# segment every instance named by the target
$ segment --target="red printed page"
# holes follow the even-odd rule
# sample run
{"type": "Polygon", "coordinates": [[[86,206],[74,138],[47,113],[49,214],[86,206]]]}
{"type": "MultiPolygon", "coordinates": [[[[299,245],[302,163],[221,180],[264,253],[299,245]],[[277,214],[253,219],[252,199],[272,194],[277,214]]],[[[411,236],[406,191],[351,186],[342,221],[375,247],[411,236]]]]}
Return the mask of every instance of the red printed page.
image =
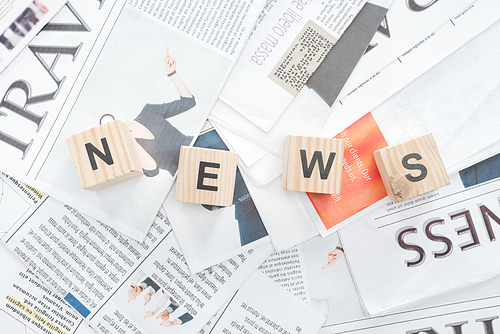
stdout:
{"type": "Polygon", "coordinates": [[[328,230],[350,217],[387,196],[385,189],[373,157],[373,152],[388,145],[371,113],[368,113],[334,137],[345,140],[342,181],[342,186],[340,195],[309,193],[307,194],[325,227],[328,230]]]}

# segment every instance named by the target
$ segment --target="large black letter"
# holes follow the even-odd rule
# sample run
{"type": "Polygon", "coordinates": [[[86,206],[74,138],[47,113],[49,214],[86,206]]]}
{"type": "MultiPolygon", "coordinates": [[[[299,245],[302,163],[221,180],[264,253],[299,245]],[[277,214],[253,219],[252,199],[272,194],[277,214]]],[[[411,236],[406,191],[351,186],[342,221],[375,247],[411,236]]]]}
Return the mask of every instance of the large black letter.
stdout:
{"type": "Polygon", "coordinates": [[[468,323],[467,321],[463,321],[463,322],[452,323],[450,324],[446,324],[445,327],[451,327],[453,330],[453,334],[463,334],[462,329],[462,325],[468,323]]]}
{"type": "Polygon", "coordinates": [[[327,179],[333,163],[336,154],[335,152],[331,152],[328,159],[327,164],[325,169],[323,162],[322,153],[321,151],[315,151],[312,158],[311,162],[309,166],[307,166],[307,162],[306,151],[301,149],[300,152],[302,165],[303,173],[304,178],[310,178],[315,165],[317,160],[321,179],[327,179]]]}
{"type": "MultiPolygon", "coordinates": [[[[67,23],[53,23],[49,22],[43,29],[43,31],[82,31],[89,32],[91,31],[90,27],[86,24],[70,3],[65,4],[75,17],[81,24],[67,23]]],[[[101,1],[99,9],[102,7],[103,1],[101,1]]]]}
{"type": "Polygon", "coordinates": [[[106,138],[101,138],[101,142],[105,153],[104,154],[97,148],[92,144],[90,143],[86,143],[85,145],[91,165],[93,171],[94,170],[98,169],[98,167],[96,163],[94,154],[96,155],[107,164],[110,165],[114,164],[111,154],[106,138]]]}
{"type": "Polygon", "coordinates": [[[412,261],[409,261],[405,260],[405,264],[406,263],[408,267],[414,267],[419,265],[423,263],[425,259],[425,251],[419,246],[405,243],[404,239],[403,239],[406,234],[411,233],[417,233],[417,229],[412,227],[401,230],[399,231],[398,232],[397,237],[397,241],[400,246],[401,247],[406,250],[416,251],[418,254],[416,259],[412,261]]]}
{"type": "Polygon", "coordinates": [[[444,224],[444,220],[442,219],[436,219],[430,221],[425,224],[425,232],[428,238],[433,241],[445,243],[446,247],[445,248],[442,252],[438,253],[439,252],[433,252],[435,258],[442,258],[447,256],[452,252],[453,248],[452,242],[447,238],[443,236],[437,235],[432,234],[431,229],[435,224],[444,224]]]}
{"type": "Polygon", "coordinates": [[[22,158],[20,159],[24,159],[29,149],[33,142],[32,138],[29,143],[25,143],[11,136],[0,131],[0,140],[22,151],[23,153],[22,158]]]}
{"type": "Polygon", "coordinates": [[[211,173],[206,173],[205,170],[206,167],[216,168],[220,168],[220,164],[218,163],[214,163],[202,161],[200,161],[199,168],[198,178],[197,183],[197,189],[204,190],[213,191],[217,191],[219,187],[215,186],[204,185],[204,178],[206,178],[217,179],[219,175],[211,173]]]}
{"type": "Polygon", "coordinates": [[[472,242],[467,244],[461,244],[460,246],[462,251],[466,250],[470,248],[478,246],[480,244],[477,233],[475,227],[473,223],[472,217],[469,211],[470,210],[466,210],[449,216],[453,220],[454,220],[461,217],[465,217],[467,224],[468,225],[464,227],[459,229],[456,229],[457,235],[460,235],[468,232],[470,233],[472,238],[472,242]]]}
{"type": "Polygon", "coordinates": [[[486,228],[491,242],[496,240],[489,218],[491,218],[500,225],[500,218],[496,216],[493,212],[483,205],[479,206],[483,219],[486,228]]]}
{"type": "Polygon", "coordinates": [[[482,322],[484,326],[485,334],[494,334],[492,323],[493,320],[498,319],[498,316],[492,316],[494,317],[478,319],[477,318],[476,322],[482,322]]]}
{"type": "MultiPolygon", "coordinates": [[[[0,103],[0,108],[2,107],[6,108],[27,119],[37,124],[37,132],[38,132],[44,120],[48,113],[46,112],[42,117],[26,109],[32,103],[40,102],[40,96],[35,97],[31,97],[31,89],[28,83],[22,80],[18,80],[11,84],[0,103]],[[26,100],[23,106],[20,106],[14,103],[7,99],[10,92],[15,89],[21,89],[25,94],[26,100]]],[[[7,114],[0,111],[0,116],[7,116],[7,114]]]]}
{"type": "Polygon", "coordinates": [[[417,153],[411,153],[403,157],[402,162],[403,167],[409,170],[420,170],[421,172],[419,176],[415,177],[410,174],[406,174],[405,177],[411,182],[417,182],[423,180],[427,175],[427,169],[424,165],[420,164],[412,164],[408,163],[408,160],[413,159],[420,160],[423,158],[417,153]]]}

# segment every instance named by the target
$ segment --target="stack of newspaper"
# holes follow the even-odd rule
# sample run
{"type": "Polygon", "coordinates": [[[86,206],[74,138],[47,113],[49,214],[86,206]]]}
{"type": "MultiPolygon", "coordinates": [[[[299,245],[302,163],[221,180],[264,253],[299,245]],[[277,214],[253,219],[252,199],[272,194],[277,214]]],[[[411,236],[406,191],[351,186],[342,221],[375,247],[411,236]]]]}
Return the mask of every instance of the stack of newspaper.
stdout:
{"type": "MultiPolygon", "coordinates": [[[[4,273],[0,278],[2,330],[36,333],[294,333],[494,333],[500,330],[500,266],[493,258],[500,221],[500,147],[497,127],[500,123],[500,3],[494,0],[433,1],[351,0],[309,1],[224,0],[107,0],[31,1],[6,1],[2,6],[1,70],[0,89],[4,94],[0,104],[0,236],[4,273]],[[131,127],[149,114],[182,100],[183,109],[160,117],[183,138],[162,143],[161,152],[147,151],[157,167],[145,170],[145,175],[99,191],[88,191],[81,188],[65,138],[112,119],[124,120],[131,127]],[[388,200],[373,158],[372,151],[433,131],[452,185],[399,203],[388,200]],[[346,143],[341,195],[307,194],[282,190],[280,177],[285,136],[292,134],[344,138],[346,143]],[[178,151],[180,145],[236,151],[239,156],[232,207],[223,207],[176,202],[175,193],[176,165],[162,160],[178,151]]],[[[138,133],[137,141],[156,140],[138,133]]]]}

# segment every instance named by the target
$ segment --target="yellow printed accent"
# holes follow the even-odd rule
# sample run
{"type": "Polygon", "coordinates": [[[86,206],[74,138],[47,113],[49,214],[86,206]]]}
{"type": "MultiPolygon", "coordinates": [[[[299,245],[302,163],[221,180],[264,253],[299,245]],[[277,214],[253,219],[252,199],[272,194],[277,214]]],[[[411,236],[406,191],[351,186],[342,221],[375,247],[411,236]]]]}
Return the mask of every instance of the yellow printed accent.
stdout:
{"type": "Polygon", "coordinates": [[[54,324],[33,310],[15,298],[7,294],[6,299],[8,301],[15,306],[29,315],[37,321],[56,333],[61,334],[68,334],[67,332],[63,330],[58,326],[54,324]]]}
{"type": "Polygon", "coordinates": [[[24,186],[32,192],[38,199],[42,199],[44,196],[44,194],[40,192],[40,191],[35,188],[30,186],[25,183],[21,182],[24,186]]]}

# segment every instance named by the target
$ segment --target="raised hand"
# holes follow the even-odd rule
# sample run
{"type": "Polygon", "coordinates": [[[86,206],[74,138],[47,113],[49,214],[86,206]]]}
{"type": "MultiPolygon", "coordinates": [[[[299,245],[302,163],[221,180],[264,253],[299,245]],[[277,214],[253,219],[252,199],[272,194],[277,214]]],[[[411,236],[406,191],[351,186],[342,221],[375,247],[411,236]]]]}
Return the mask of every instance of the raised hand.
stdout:
{"type": "Polygon", "coordinates": [[[169,74],[175,71],[176,69],[176,60],[172,57],[169,54],[169,47],[167,47],[165,52],[164,63],[165,69],[167,74],[169,74]]]}

